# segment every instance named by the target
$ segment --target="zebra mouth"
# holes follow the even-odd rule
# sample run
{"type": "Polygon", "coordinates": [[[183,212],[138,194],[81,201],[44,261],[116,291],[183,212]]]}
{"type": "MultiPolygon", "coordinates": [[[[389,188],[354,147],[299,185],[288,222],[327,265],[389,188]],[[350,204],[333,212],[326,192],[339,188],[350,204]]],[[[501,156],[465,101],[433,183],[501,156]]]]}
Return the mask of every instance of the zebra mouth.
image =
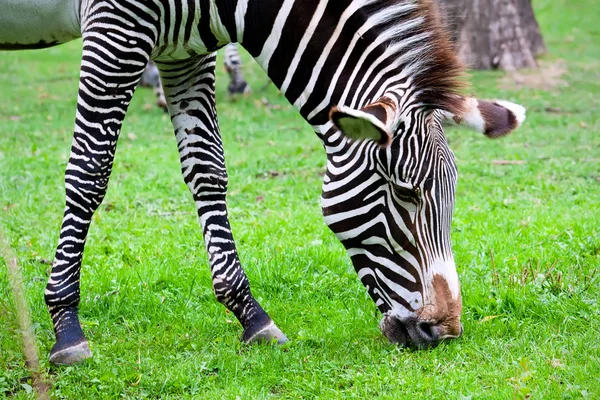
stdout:
{"type": "Polygon", "coordinates": [[[464,331],[461,323],[460,330],[457,334],[452,334],[445,331],[440,325],[433,322],[411,318],[405,320],[401,320],[392,316],[385,316],[380,322],[380,328],[382,332],[392,344],[394,344],[421,349],[433,348],[437,346],[441,341],[460,337],[464,331]]]}
{"type": "Polygon", "coordinates": [[[380,322],[380,327],[381,331],[388,339],[392,344],[396,344],[404,346],[408,346],[411,342],[411,338],[409,333],[405,325],[398,319],[390,316],[385,316],[380,322]]]}

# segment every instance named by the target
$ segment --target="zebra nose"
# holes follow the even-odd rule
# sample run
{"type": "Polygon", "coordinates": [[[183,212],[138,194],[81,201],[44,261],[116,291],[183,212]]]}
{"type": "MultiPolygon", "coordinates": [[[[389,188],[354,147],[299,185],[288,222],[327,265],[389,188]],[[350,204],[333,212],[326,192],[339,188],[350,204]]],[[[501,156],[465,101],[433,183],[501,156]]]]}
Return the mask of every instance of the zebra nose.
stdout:
{"type": "Polygon", "coordinates": [[[434,324],[428,321],[421,321],[417,323],[417,329],[422,339],[432,344],[437,343],[440,339],[440,335],[438,330],[434,324]]]}
{"type": "Polygon", "coordinates": [[[422,339],[426,342],[431,345],[436,345],[441,341],[445,339],[457,338],[461,336],[463,332],[463,327],[460,322],[458,332],[454,333],[457,330],[449,329],[445,324],[441,324],[429,321],[419,321],[417,324],[417,330],[422,339]]]}

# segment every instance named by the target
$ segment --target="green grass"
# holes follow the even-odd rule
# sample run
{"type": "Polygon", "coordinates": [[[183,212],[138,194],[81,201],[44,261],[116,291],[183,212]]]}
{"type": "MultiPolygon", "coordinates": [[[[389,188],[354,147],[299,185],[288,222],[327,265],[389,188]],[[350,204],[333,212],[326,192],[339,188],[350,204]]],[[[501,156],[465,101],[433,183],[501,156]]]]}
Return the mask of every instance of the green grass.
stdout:
{"type": "MultiPolygon", "coordinates": [[[[144,106],[155,102],[151,91],[138,90],[125,123],[107,197],[94,218],[83,263],[81,319],[95,357],[76,367],[52,367],[46,359],[53,342],[51,322],[43,301],[43,291],[57,240],[64,202],[63,173],[69,152],[76,99],[80,42],[39,52],[0,53],[0,227],[8,237],[26,276],[26,289],[42,357],[42,364],[55,398],[242,398],[404,398],[409,396],[441,398],[600,398],[600,289],[600,145],[600,26],[595,0],[546,0],[533,2],[550,50],[545,63],[563,59],[568,71],[562,78],[568,85],[546,89],[507,89],[498,83],[505,75],[499,72],[473,73],[474,88],[479,97],[511,99],[528,107],[526,126],[508,138],[493,142],[467,131],[452,130],[447,133],[459,164],[459,182],[452,235],[463,295],[465,336],[428,351],[413,351],[391,346],[378,330],[379,314],[360,283],[342,247],[322,221],[318,202],[325,159],[320,143],[308,127],[273,87],[260,91],[267,78],[246,56],[245,74],[255,91],[252,95],[234,102],[227,101],[225,74],[219,75],[218,106],[230,177],[230,217],[241,258],[256,297],[292,341],[283,347],[240,345],[241,327],[213,297],[207,259],[193,203],[180,175],[177,151],[169,119],[156,109],[144,106]],[[496,165],[493,160],[523,160],[523,165],[496,165]],[[262,97],[276,107],[265,107],[262,97]]],[[[0,260],[0,396],[27,398],[31,378],[23,359],[6,269],[0,260]]]]}

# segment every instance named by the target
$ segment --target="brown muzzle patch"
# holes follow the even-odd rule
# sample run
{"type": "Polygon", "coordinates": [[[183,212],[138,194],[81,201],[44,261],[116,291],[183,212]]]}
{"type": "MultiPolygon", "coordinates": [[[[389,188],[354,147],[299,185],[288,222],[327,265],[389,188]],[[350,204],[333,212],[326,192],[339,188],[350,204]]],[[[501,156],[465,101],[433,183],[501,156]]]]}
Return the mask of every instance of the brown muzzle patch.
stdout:
{"type": "Polygon", "coordinates": [[[462,299],[460,293],[455,299],[453,296],[447,281],[443,276],[435,274],[433,279],[432,286],[433,291],[432,296],[433,304],[428,304],[417,311],[417,316],[420,321],[428,321],[434,323],[440,332],[441,336],[449,336],[456,337],[460,336],[462,329],[460,321],[462,313],[462,299]]]}

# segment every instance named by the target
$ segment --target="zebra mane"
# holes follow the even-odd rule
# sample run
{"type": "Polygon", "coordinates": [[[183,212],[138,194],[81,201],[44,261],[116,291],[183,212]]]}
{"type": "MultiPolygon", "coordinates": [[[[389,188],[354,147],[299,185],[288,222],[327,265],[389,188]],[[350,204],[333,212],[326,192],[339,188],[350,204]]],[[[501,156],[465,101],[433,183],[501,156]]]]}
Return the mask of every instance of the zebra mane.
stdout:
{"type": "Polygon", "coordinates": [[[379,26],[377,30],[379,35],[388,35],[387,46],[389,50],[394,51],[395,44],[399,44],[396,55],[398,59],[402,59],[401,64],[402,74],[409,78],[412,82],[411,86],[419,93],[417,100],[428,108],[448,111],[454,114],[458,114],[462,111],[463,105],[460,95],[468,86],[464,78],[465,74],[465,66],[458,58],[448,30],[443,21],[440,9],[435,0],[367,0],[369,4],[365,17],[369,18],[374,13],[389,13],[389,22],[379,26]]]}

